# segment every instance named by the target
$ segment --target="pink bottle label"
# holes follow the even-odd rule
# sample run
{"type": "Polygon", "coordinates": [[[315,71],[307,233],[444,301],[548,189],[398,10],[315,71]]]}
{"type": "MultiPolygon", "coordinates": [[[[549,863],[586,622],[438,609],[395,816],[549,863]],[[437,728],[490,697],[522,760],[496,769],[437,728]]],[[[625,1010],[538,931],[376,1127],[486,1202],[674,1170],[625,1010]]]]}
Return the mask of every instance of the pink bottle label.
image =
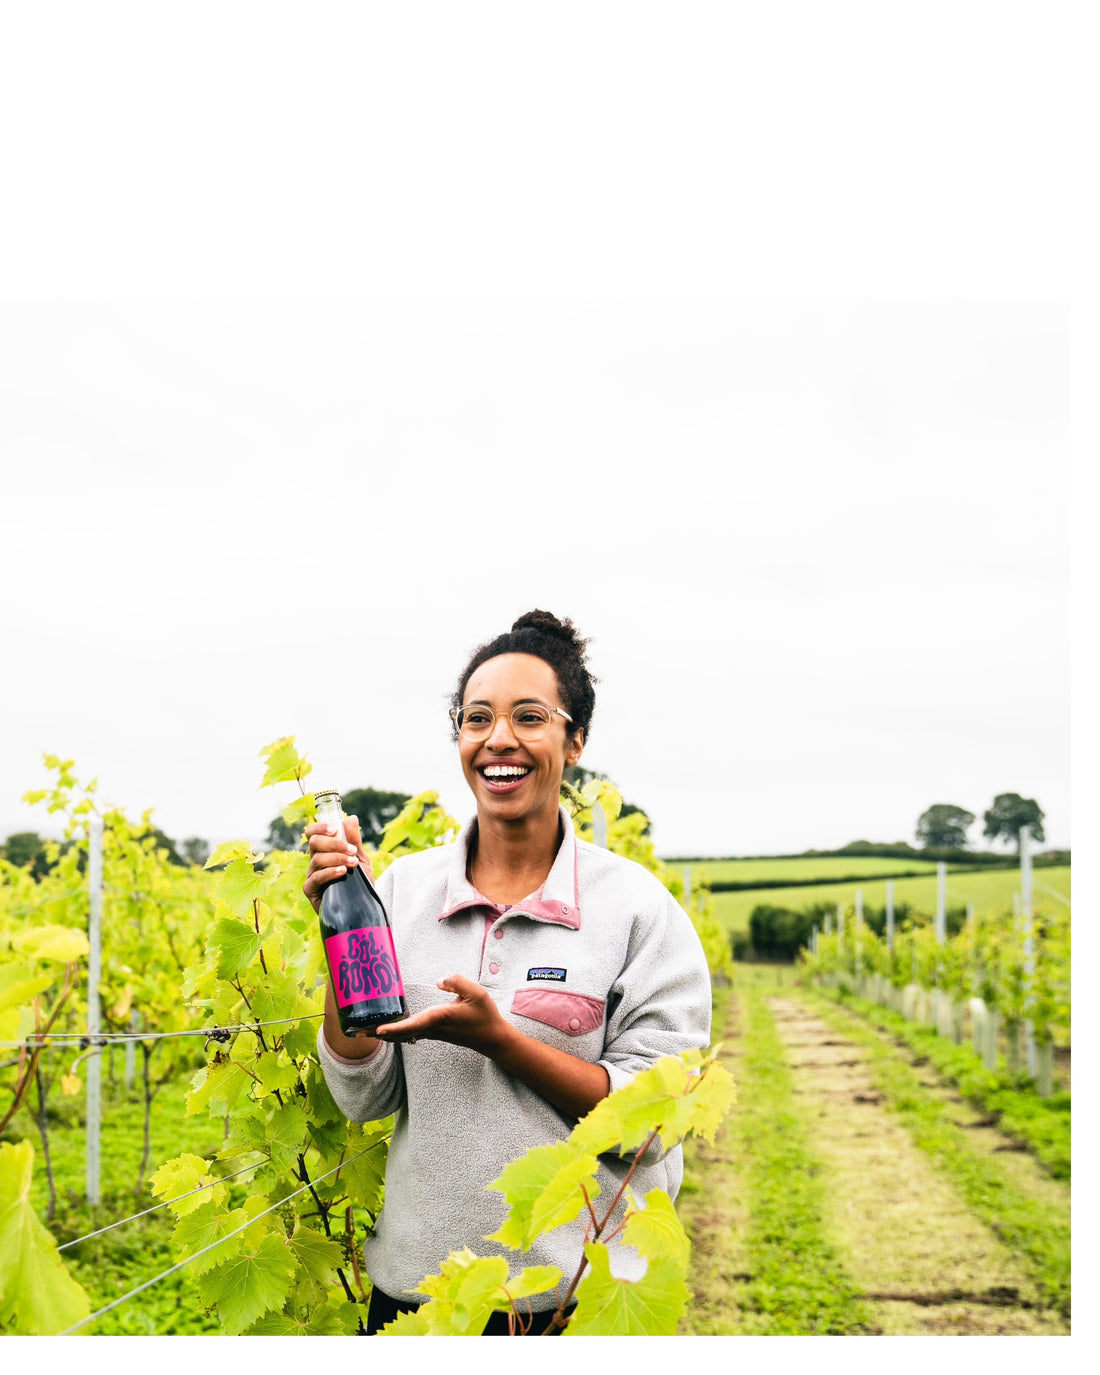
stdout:
{"type": "Polygon", "coordinates": [[[404,991],[391,932],[388,927],[367,927],[333,935],[324,941],[337,1004],[340,1008],[386,996],[404,996],[404,991]]]}

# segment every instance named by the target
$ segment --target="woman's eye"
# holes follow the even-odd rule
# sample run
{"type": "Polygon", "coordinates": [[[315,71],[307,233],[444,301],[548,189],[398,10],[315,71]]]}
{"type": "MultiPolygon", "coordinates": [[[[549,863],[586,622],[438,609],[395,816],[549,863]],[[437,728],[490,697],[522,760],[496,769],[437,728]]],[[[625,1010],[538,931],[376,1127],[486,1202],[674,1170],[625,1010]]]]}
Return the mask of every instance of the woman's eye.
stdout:
{"type": "Polygon", "coordinates": [[[487,724],[491,718],[484,712],[479,711],[466,713],[463,718],[464,722],[472,726],[478,726],[487,724]]]}
{"type": "Polygon", "coordinates": [[[544,715],[536,710],[532,710],[521,713],[518,718],[521,724],[535,724],[540,723],[546,719],[544,715]]]}

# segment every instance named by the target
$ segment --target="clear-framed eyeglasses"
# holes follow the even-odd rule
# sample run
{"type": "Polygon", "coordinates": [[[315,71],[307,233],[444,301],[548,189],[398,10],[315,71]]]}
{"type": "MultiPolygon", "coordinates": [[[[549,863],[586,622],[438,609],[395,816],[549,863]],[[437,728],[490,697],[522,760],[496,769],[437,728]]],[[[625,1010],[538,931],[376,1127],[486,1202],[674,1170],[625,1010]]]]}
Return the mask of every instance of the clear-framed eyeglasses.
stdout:
{"type": "MultiPolygon", "coordinates": [[[[515,706],[510,714],[511,728],[518,741],[533,741],[542,738],[550,728],[554,715],[561,715],[567,723],[572,723],[572,717],[560,708],[551,708],[535,703],[526,703],[515,706]]],[[[493,730],[497,717],[492,708],[483,704],[473,704],[450,710],[449,715],[458,733],[464,738],[472,740],[488,739],[493,730]]]]}

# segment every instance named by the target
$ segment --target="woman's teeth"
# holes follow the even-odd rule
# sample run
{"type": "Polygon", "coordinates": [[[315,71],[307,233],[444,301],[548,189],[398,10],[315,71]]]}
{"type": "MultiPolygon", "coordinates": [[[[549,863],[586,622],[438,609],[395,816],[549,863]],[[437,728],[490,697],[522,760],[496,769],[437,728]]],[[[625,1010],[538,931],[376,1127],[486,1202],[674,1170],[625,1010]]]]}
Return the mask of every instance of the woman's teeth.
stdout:
{"type": "Polygon", "coordinates": [[[487,766],[482,772],[486,778],[504,778],[521,777],[530,772],[530,768],[523,766],[487,766]]]}

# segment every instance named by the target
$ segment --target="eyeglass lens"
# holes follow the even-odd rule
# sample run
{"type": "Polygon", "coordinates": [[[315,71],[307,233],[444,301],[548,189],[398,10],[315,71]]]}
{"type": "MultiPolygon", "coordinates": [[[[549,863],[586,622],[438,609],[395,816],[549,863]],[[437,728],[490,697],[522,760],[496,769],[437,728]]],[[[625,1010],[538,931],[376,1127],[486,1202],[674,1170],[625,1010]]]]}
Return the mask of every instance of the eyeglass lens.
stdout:
{"type": "MultiPolygon", "coordinates": [[[[545,708],[530,703],[515,707],[511,714],[512,727],[518,739],[539,739],[550,726],[553,714],[545,708]]],[[[496,719],[495,713],[488,707],[478,705],[460,708],[457,714],[459,732],[469,738],[485,738],[491,733],[496,719]]]]}

